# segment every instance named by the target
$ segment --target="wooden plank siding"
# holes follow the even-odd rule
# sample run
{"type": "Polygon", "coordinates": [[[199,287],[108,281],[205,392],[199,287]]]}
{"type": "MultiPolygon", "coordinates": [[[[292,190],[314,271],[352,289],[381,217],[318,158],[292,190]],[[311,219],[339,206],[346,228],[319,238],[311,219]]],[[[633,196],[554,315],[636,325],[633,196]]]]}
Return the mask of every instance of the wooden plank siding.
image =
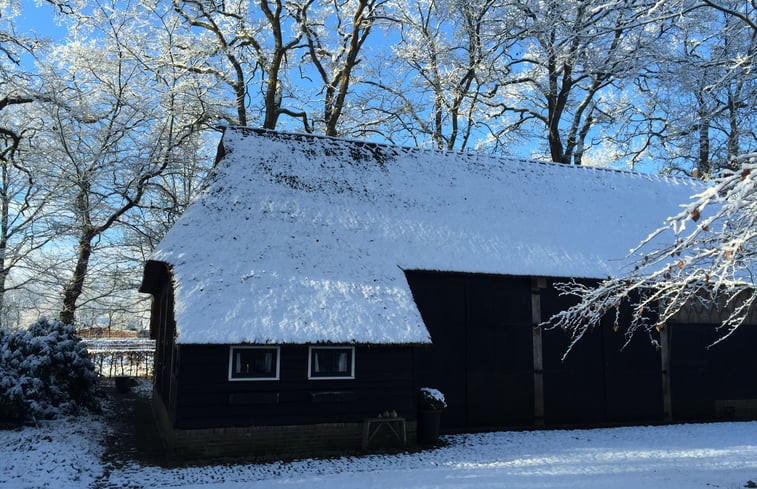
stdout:
{"type": "Polygon", "coordinates": [[[412,382],[413,346],[355,346],[355,379],[333,380],[308,380],[308,347],[304,345],[282,345],[280,351],[280,380],[228,381],[229,345],[180,345],[177,403],[175,428],[205,428],[227,426],[289,425],[346,422],[357,422],[367,417],[374,417],[385,411],[396,411],[398,415],[410,419],[415,419],[416,398],[412,382]]]}
{"type": "Polygon", "coordinates": [[[754,348],[757,343],[757,324],[742,325],[727,339],[716,345],[711,346],[725,332],[717,329],[717,324],[699,324],[684,323],[668,325],[672,352],[670,369],[672,406],[672,418],[678,421],[726,420],[733,419],[757,419],[757,357],[754,353],[754,348]]]}
{"type": "Polygon", "coordinates": [[[418,388],[435,387],[445,394],[448,405],[442,416],[442,429],[447,432],[534,426],[596,425],[727,419],[757,419],[757,358],[751,351],[757,342],[757,325],[751,320],[723,343],[707,348],[722,334],[711,321],[711,315],[690,313],[662,329],[665,335],[638,333],[628,343],[623,333],[629,311],[622,311],[619,328],[614,328],[614,318],[609,318],[579,341],[564,361],[562,357],[572,338],[562,330],[534,330],[534,326],[573,304],[574,299],[559,295],[554,284],[568,279],[422,271],[405,271],[413,297],[432,338],[432,345],[355,345],[355,379],[308,380],[308,345],[279,345],[279,380],[229,381],[230,345],[176,344],[170,271],[153,263],[151,280],[146,280],[142,290],[153,294],[151,329],[156,338],[155,402],[164,408],[162,425],[167,439],[178,434],[190,441],[195,436],[221,437],[213,442],[225,446],[226,428],[239,439],[228,445],[246,446],[247,428],[267,433],[271,444],[277,444],[299,425],[306,431],[319,424],[339,439],[349,439],[351,445],[359,444],[360,421],[392,410],[415,426],[418,388]],[[656,338],[665,351],[649,344],[656,338]]]}
{"type": "MultiPolygon", "coordinates": [[[[571,342],[571,334],[558,329],[549,329],[542,332],[543,347],[544,417],[546,425],[575,424],[586,424],[605,419],[605,396],[603,368],[604,355],[601,331],[591,331],[574,346],[572,352],[563,360],[562,358],[571,342]]],[[[546,288],[542,289],[540,297],[541,303],[542,321],[546,320],[554,314],[570,307],[574,302],[573,298],[559,295],[554,286],[555,280],[548,280],[546,288]]]]}
{"type": "Polygon", "coordinates": [[[437,388],[445,394],[448,406],[442,417],[442,427],[448,431],[472,428],[481,429],[533,424],[534,394],[531,310],[530,306],[531,284],[530,279],[489,275],[420,271],[407,271],[406,275],[417,305],[432,338],[432,347],[418,353],[416,365],[416,383],[418,387],[426,386],[437,388]]]}
{"type": "Polygon", "coordinates": [[[621,329],[617,333],[608,319],[601,327],[589,332],[573,349],[566,359],[562,358],[571,341],[570,334],[559,330],[540,330],[540,334],[534,334],[533,326],[573,304],[573,298],[559,295],[554,284],[567,279],[539,278],[535,289],[532,277],[525,277],[419,271],[408,271],[407,275],[416,303],[432,337],[433,346],[418,354],[416,367],[417,383],[439,388],[447,397],[448,407],[442,418],[443,428],[449,431],[537,425],[543,422],[548,425],[589,425],[617,423],[662,421],[664,416],[660,354],[643,334],[637,336],[627,345],[621,329]]]}
{"type": "Polygon", "coordinates": [[[170,270],[165,263],[148,261],[145,268],[144,278],[139,290],[152,295],[150,325],[150,338],[155,340],[155,349],[153,369],[154,392],[158,395],[166,408],[169,417],[173,420],[175,401],[175,371],[176,363],[174,358],[176,351],[175,338],[174,301],[174,293],[170,270]]]}
{"type": "MultiPolygon", "coordinates": [[[[614,329],[614,317],[607,317],[599,327],[590,331],[574,346],[566,358],[562,359],[571,341],[570,333],[555,329],[543,331],[543,340],[545,407],[545,420],[547,424],[592,424],[642,422],[658,422],[664,419],[661,355],[645,333],[636,334],[627,345],[624,334],[627,311],[622,311],[619,329],[614,329]]],[[[546,320],[554,314],[571,306],[575,298],[559,295],[554,285],[565,279],[550,279],[541,294],[542,308],[542,320],[546,320]]],[[[586,280],[587,285],[594,282],[586,280]]]]}

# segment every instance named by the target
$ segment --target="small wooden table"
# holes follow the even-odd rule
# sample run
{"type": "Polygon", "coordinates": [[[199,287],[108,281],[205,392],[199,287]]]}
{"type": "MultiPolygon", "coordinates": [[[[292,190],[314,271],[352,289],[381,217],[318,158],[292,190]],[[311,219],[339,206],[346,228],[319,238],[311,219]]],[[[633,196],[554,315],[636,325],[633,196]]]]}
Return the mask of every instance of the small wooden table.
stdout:
{"type": "Polygon", "coordinates": [[[362,448],[367,449],[370,442],[384,426],[401,442],[403,446],[407,445],[406,424],[405,418],[401,417],[380,417],[375,418],[367,418],[363,420],[363,427],[362,448]]]}

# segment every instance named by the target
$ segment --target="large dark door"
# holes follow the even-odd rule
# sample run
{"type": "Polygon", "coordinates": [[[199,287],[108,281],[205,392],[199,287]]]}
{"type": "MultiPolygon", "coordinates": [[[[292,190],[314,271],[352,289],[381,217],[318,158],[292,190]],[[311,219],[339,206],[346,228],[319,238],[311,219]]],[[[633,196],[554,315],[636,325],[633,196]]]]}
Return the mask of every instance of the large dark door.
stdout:
{"type": "MultiPolygon", "coordinates": [[[[556,329],[544,331],[543,336],[545,423],[550,424],[589,424],[615,422],[662,421],[663,415],[662,378],[660,352],[651,345],[647,334],[639,333],[627,346],[623,328],[614,329],[614,316],[606,318],[600,326],[587,332],[572,348],[567,357],[563,358],[572,340],[571,333],[556,329]]],[[[542,320],[546,320],[556,313],[566,309],[574,303],[575,297],[560,295],[553,284],[561,279],[550,280],[548,287],[541,291],[541,306],[542,320]]],[[[627,324],[628,319],[621,314],[621,324],[627,324]]]]}
{"type": "MultiPolygon", "coordinates": [[[[602,328],[604,340],[606,415],[608,421],[619,422],[662,421],[664,417],[661,353],[652,342],[648,334],[639,332],[628,342],[622,329],[615,330],[609,320],[602,328]]],[[[659,345],[659,335],[656,339],[659,345]]]]}
{"type": "MultiPolygon", "coordinates": [[[[441,418],[445,429],[507,427],[533,424],[535,408],[534,387],[533,335],[530,279],[516,277],[434,272],[408,272],[407,276],[417,304],[432,337],[433,345],[424,349],[417,357],[416,378],[421,386],[436,387],[446,394],[449,407],[441,418]]],[[[566,359],[562,358],[572,339],[569,332],[550,330],[542,332],[543,390],[544,421],[548,424],[591,424],[612,422],[662,421],[663,414],[662,372],[660,354],[650,343],[646,335],[641,334],[623,348],[625,341],[621,328],[616,332],[611,324],[604,324],[585,335],[574,347],[566,359]]],[[[548,280],[547,287],[540,291],[541,319],[545,320],[555,313],[569,307],[574,299],[559,295],[553,284],[556,280],[548,280]]],[[[674,403],[689,392],[688,386],[673,381],[674,403]]]]}
{"type": "Polygon", "coordinates": [[[518,278],[486,277],[470,277],[466,287],[466,322],[468,341],[468,425],[476,427],[492,427],[532,423],[534,406],[533,395],[533,368],[532,331],[530,325],[530,282],[518,278]]]}
{"type": "Polygon", "coordinates": [[[464,303],[465,289],[464,280],[454,275],[445,275],[443,280],[439,279],[442,274],[421,272],[407,274],[415,299],[432,339],[433,345],[417,349],[415,366],[417,387],[433,387],[444,393],[448,406],[444,413],[442,420],[443,426],[448,429],[467,427],[467,373],[466,369],[468,354],[465,324],[466,320],[464,303]]]}
{"type": "Polygon", "coordinates": [[[441,389],[447,398],[449,406],[442,417],[443,425],[446,429],[496,427],[529,424],[533,422],[533,381],[532,330],[530,322],[530,280],[520,278],[483,275],[425,272],[408,272],[407,276],[417,304],[432,337],[433,345],[419,356],[417,372],[420,383],[441,389]]]}
{"type": "Polygon", "coordinates": [[[757,343],[757,325],[742,325],[728,338],[717,344],[712,344],[725,333],[713,324],[673,324],[670,332],[671,360],[672,415],[674,420],[681,421],[720,419],[757,419],[757,356],[753,353],[757,343]]]}
{"type": "Polygon", "coordinates": [[[560,330],[547,330],[543,334],[544,382],[544,419],[547,424],[557,424],[594,423],[604,421],[606,417],[603,345],[602,330],[594,330],[589,332],[575,345],[565,359],[562,358],[571,341],[571,335],[560,330]]]}

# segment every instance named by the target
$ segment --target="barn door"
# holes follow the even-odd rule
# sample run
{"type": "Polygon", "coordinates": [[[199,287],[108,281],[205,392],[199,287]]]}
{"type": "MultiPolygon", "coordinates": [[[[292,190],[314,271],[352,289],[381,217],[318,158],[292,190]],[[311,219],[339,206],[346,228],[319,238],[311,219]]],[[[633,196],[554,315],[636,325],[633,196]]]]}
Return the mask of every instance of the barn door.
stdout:
{"type": "Polygon", "coordinates": [[[465,282],[462,276],[454,274],[444,274],[432,272],[413,272],[407,274],[415,301],[431,336],[433,345],[417,348],[415,366],[417,387],[431,387],[441,390],[447,399],[448,406],[441,419],[443,429],[455,429],[467,426],[466,382],[467,356],[465,329],[465,282]]]}
{"type": "Polygon", "coordinates": [[[530,309],[530,284],[524,280],[512,278],[471,276],[466,288],[467,318],[467,396],[468,414],[467,425],[473,427],[497,427],[533,423],[532,333],[528,313],[530,309]]]}
{"type": "Polygon", "coordinates": [[[445,395],[449,405],[442,417],[442,427],[447,429],[499,427],[533,423],[533,386],[532,333],[530,313],[530,279],[512,277],[415,271],[406,273],[414,298],[432,338],[433,344],[418,350],[416,357],[416,378],[420,385],[439,388],[445,395]]]}
{"type": "Polygon", "coordinates": [[[467,300],[469,308],[467,320],[467,385],[468,425],[478,427],[496,426],[502,422],[503,415],[507,408],[507,389],[505,376],[506,360],[503,350],[506,343],[505,325],[496,318],[504,313],[504,302],[497,302],[486,289],[473,285],[467,289],[467,300]]]}

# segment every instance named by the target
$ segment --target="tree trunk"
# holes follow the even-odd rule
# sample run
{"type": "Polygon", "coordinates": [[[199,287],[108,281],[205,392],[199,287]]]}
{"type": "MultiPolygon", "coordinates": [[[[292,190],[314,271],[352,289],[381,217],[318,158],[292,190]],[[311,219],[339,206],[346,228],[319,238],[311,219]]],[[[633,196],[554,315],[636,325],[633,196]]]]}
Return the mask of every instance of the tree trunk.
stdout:
{"type": "Polygon", "coordinates": [[[329,136],[338,136],[337,129],[338,120],[341,115],[349,88],[352,69],[356,66],[358,53],[372,26],[372,20],[368,20],[363,14],[368,5],[367,0],[359,0],[357,9],[353,19],[352,29],[348,53],[340,74],[339,84],[339,88],[336,94],[333,105],[326,120],[326,127],[325,134],[329,136]]]}
{"type": "MultiPolygon", "coordinates": [[[[572,85],[571,72],[572,67],[565,63],[562,68],[562,83],[560,83],[560,72],[556,55],[550,51],[547,63],[549,83],[549,91],[547,95],[547,132],[548,144],[552,161],[562,163],[571,163],[566,158],[565,152],[560,133],[560,121],[567,102],[567,96],[572,85]]],[[[554,30],[550,32],[549,46],[556,46],[556,34],[554,30]]]]}
{"type": "Polygon", "coordinates": [[[711,171],[710,156],[710,141],[709,136],[710,122],[705,99],[701,91],[697,95],[699,106],[699,123],[698,134],[699,138],[698,145],[698,153],[697,170],[702,177],[709,175],[711,171]]]}
{"type": "Polygon", "coordinates": [[[3,323],[3,317],[5,288],[8,272],[6,265],[8,250],[9,226],[9,214],[12,203],[8,195],[7,189],[10,187],[10,181],[8,169],[8,161],[2,161],[2,189],[0,189],[0,206],[2,206],[0,210],[0,327],[3,323]]]}
{"type": "Polygon", "coordinates": [[[246,87],[244,80],[244,75],[240,64],[236,60],[236,58],[229,57],[234,66],[237,80],[233,85],[233,89],[235,94],[235,103],[237,110],[238,125],[242,126],[247,126],[247,122],[245,102],[246,87]]]}
{"type": "Polygon", "coordinates": [[[728,143],[728,151],[727,160],[725,164],[730,166],[732,158],[738,156],[740,152],[739,138],[740,132],[738,121],[738,113],[737,104],[731,90],[729,90],[727,104],[727,108],[729,124],[728,143]]]}
{"type": "Polygon", "coordinates": [[[75,269],[71,279],[64,289],[63,306],[60,316],[60,321],[66,324],[74,324],[77,301],[81,294],[83,289],[84,280],[87,274],[89,262],[92,252],[92,246],[91,242],[94,236],[88,232],[80,237],[78,255],[75,269]]]}
{"type": "Polygon", "coordinates": [[[264,117],[263,128],[272,130],[276,128],[281,106],[279,80],[279,74],[284,57],[287,51],[293,45],[284,46],[281,19],[282,5],[281,0],[274,0],[275,7],[272,11],[267,0],[261,0],[260,5],[270,25],[274,42],[273,52],[270,64],[265,69],[268,76],[264,98],[264,117]]]}
{"type": "MultiPolygon", "coordinates": [[[[9,326],[3,323],[7,318],[5,313],[4,315],[5,297],[5,287],[7,279],[7,272],[4,265],[5,260],[3,259],[2,264],[2,269],[0,269],[0,326],[9,326]]],[[[5,254],[5,250],[3,250],[3,255],[5,254]]]]}

